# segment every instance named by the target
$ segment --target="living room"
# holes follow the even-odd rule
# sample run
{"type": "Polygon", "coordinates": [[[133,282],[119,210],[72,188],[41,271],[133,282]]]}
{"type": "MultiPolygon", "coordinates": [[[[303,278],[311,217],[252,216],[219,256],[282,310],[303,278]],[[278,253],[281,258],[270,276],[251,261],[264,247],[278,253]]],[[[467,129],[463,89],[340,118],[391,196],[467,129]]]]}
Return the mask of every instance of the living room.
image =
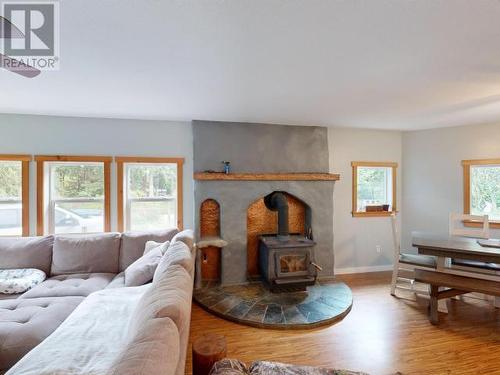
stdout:
{"type": "Polygon", "coordinates": [[[293,1],[159,1],[88,1],[2,2],[0,22],[0,373],[13,374],[412,374],[500,374],[500,241],[500,111],[498,92],[499,3],[495,1],[293,1]],[[52,56],[26,46],[32,43],[46,43],[47,22],[51,27],[52,56]]]}

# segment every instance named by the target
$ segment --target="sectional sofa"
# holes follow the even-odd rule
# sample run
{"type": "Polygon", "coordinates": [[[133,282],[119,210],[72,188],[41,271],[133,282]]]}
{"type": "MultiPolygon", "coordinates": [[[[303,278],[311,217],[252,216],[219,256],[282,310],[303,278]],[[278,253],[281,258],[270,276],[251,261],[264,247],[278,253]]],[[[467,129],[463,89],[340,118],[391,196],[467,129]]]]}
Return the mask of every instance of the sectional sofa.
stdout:
{"type": "Polygon", "coordinates": [[[8,239],[0,239],[0,269],[23,268],[36,268],[45,272],[48,279],[20,295],[0,295],[0,371],[9,375],[88,374],[152,374],[183,374],[188,342],[194,267],[193,233],[189,231],[179,232],[174,228],[160,232],[140,233],[110,233],[75,236],[54,236],[8,239]],[[126,287],[124,270],[143,255],[146,241],[171,241],[156,270],[152,282],[140,286],[126,287]]]}

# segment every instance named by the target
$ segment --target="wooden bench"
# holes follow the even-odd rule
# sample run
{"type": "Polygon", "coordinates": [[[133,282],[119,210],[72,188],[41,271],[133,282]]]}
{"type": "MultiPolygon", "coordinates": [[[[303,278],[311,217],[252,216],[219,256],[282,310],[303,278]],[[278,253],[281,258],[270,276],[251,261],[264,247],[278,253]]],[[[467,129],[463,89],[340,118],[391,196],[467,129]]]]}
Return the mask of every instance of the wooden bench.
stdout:
{"type": "Polygon", "coordinates": [[[432,324],[438,324],[438,300],[448,298],[467,293],[474,292],[500,297],[500,282],[456,275],[452,274],[428,270],[415,269],[415,280],[427,284],[431,285],[430,302],[430,308],[429,319],[432,324]],[[444,290],[440,290],[441,287],[451,288],[444,290]]]}

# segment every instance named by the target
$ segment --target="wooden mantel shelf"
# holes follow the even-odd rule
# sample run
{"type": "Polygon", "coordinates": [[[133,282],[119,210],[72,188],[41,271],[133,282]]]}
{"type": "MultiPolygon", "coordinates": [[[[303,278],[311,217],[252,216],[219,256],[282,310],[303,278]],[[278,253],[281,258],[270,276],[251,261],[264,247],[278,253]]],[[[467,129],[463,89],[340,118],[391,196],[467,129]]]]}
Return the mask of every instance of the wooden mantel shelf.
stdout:
{"type": "Polygon", "coordinates": [[[213,172],[197,172],[193,174],[195,180],[212,181],[336,181],[340,179],[340,174],[320,173],[231,173],[229,174],[213,172]]]}

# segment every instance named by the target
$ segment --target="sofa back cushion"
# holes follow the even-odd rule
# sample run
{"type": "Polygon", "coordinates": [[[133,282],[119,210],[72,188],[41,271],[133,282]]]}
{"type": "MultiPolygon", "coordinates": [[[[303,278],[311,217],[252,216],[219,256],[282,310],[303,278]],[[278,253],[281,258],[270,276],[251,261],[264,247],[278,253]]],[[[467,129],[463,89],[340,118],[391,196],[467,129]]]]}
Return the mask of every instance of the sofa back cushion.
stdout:
{"type": "Polygon", "coordinates": [[[154,273],[153,280],[161,280],[163,274],[168,271],[169,267],[175,265],[179,265],[183,267],[190,274],[192,274],[194,266],[194,257],[188,247],[184,242],[172,242],[168,248],[166,252],[161,259],[154,273]]]}
{"type": "Polygon", "coordinates": [[[188,246],[191,251],[193,250],[194,242],[194,234],[193,230],[188,229],[182,231],[178,233],[172,238],[171,242],[174,243],[180,241],[184,243],[188,246]]]}
{"type": "Polygon", "coordinates": [[[56,236],[54,243],[51,272],[52,275],[80,273],[118,273],[119,265],[120,237],[120,233],[103,233],[99,234],[78,235],[70,236],[56,236]]]}
{"type": "Polygon", "coordinates": [[[166,242],[171,240],[178,231],[175,227],[168,230],[144,232],[126,232],[122,234],[122,239],[120,251],[119,266],[119,272],[123,271],[131,264],[144,254],[146,241],[166,242]]]}
{"type": "Polygon", "coordinates": [[[169,318],[157,318],[148,320],[145,324],[129,341],[111,367],[111,371],[106,375],[131,375],[142,374],[155,375],[174,374],[178,365],[180,353],[180,341],[178,329],[174,322],[169,318]]]}
{"type": "Polygon", "coordinates": [[[138,286],[143,285],[149,282],[153,279],[154,273],[160,262],[163,256],[162,250],[162,246],[160,245],[144,254],[144,255],[131,264],[124,272],[125,276],[125,287],[138,286]]]}
{"type": "Polygon", "coordinates": [[[3,238],[0,238],[0,268],[6,269],[19,268],[34,268],[42,270],[48,275],[50,274],[50,270],[54,240],[54,236],[46,236],[44,237],[3,238]]]}

